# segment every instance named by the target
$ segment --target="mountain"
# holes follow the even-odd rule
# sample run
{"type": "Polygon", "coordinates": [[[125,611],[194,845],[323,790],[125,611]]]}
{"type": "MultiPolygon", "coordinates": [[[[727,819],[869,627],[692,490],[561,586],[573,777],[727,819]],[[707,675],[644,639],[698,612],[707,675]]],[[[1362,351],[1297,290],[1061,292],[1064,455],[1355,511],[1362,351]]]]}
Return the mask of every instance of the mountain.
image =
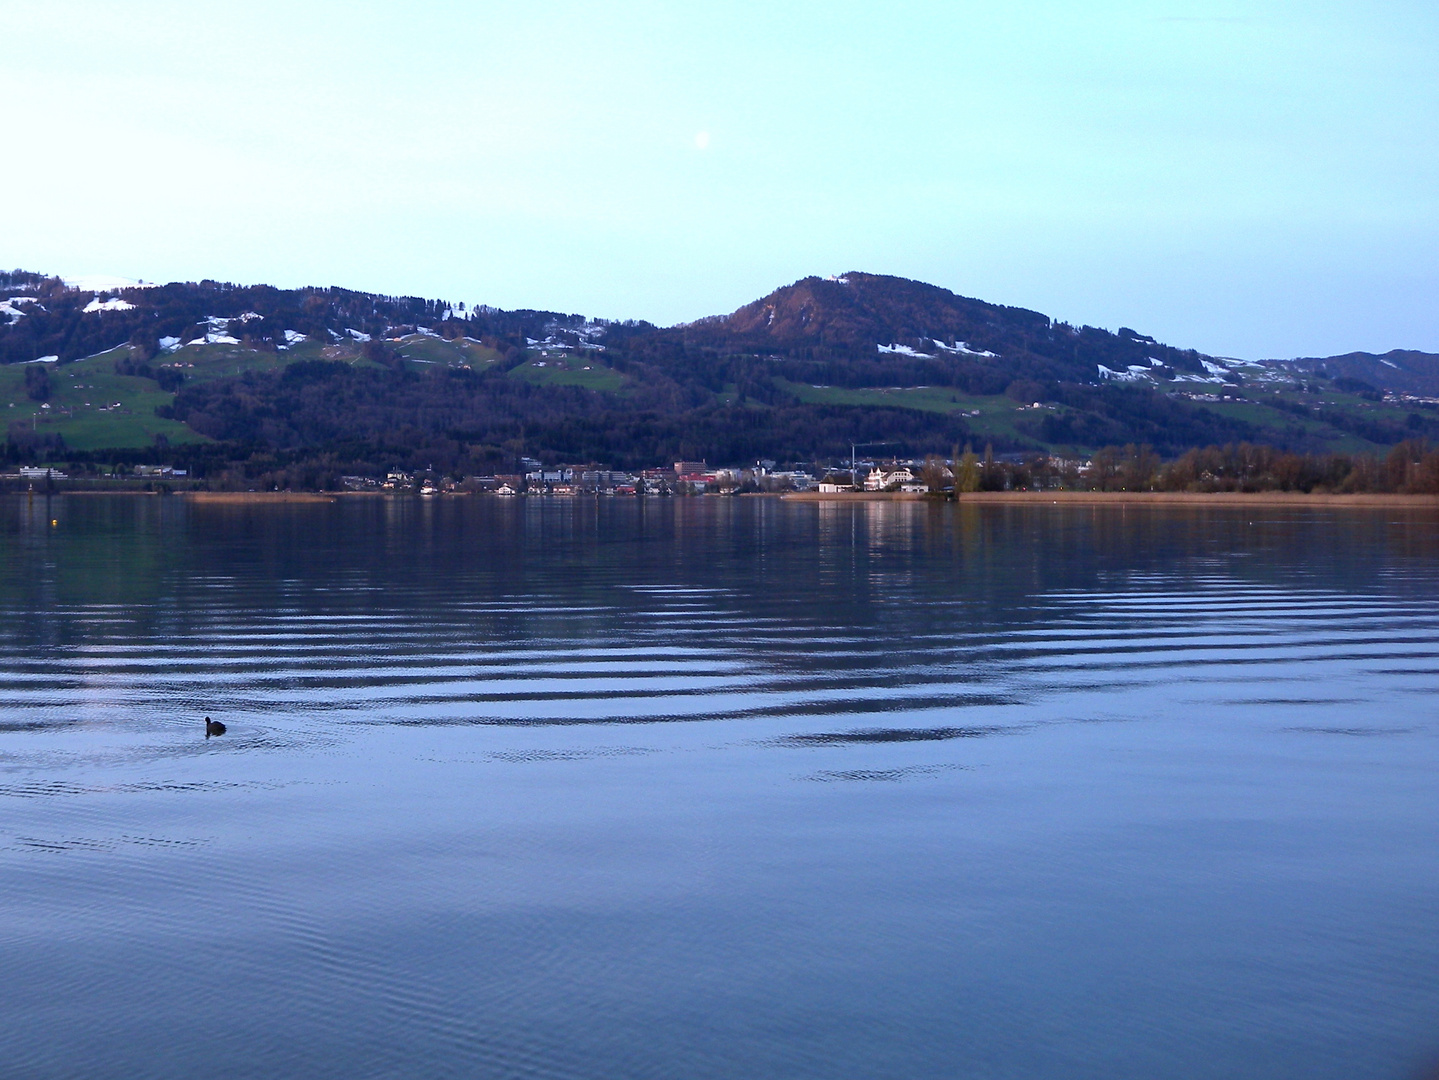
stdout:
{"type": "Polygon", "coordinates": [[[1301,358],[1283,362],[1301,371],[1324,374],[1331,379],[1346,379],[1367,384],[1377,390],[1429,397],[1439,396],[1439,354],[1407,350],[1393,350],[1382,355],[1359,352],[1321,358],[1301,358]]]}
{"type": "Polygon", "coordinates": [[[927,283],[859,272],[801,279],[731,313],[669,328],[548,311],[510,311],[329,287],[282,289],[207,281],[158,285],[93,280],[75,283],[19,270],[0,276],[0,404],[9,414],[4,453],[10,461],[68,454],[68,460],[189,455],[191,460],[318,462],[359,473],[422,463],[453,471],[504,471],[521,456],[635,467],[681,458],[733,463],[764,457],[798,461],[839,459],[852,441],[885,443],[899,454],[947,453],[958,442],[1012,454],[1046,451],[1073,456],[1111,444],[1146,443],[1170,457],[1196,445],[1250,442],[1294,450],[1372,452],[1412,437],[1439,438],[1437,403],[1421,400],[1437,359],[1417,352],[1304,361],[1241,362],[1165,345],[1138,331],[1069,325],[1033,311],[966,298],[927,283]]]}
{"type": "Polygon", "coordinates": [[[975,340],[977,352],[985,345],[1005,345],[1046,335],[1051,321],[1041,313],[995,305],[959,296],[937,286],[889,276],[852,272],[832,278],[809,277],[784,287],[725,316],[704,319],[683,328],[691,340],[725,344],[738,350],[802,350],[817,346],[849,352],[902,343],[933,353],[941,341],[975,340]]]}
{"type": "Polygon", "coordinates": [[[1073,327],[1037,312],[961,297],[940,287],[897,277],[853,272],[830,278],[808,277],[725,315],[654,333],[651,348],[657,355],[678,350],[724,354],[763,353],[808,360],[869,360],[891,365],[904,360],[930,360],[936,375],[962,369],[970,374],[970,381],[1002,386],[1018,378],[1093,384],[1112,379],[1131,380],[1140,372],[1164,377],[1180,371],[1207,378],[1203,356],[1192,350],[1173,349],[1125,327],[1117,333],[1091,327],[1073,327]]]}

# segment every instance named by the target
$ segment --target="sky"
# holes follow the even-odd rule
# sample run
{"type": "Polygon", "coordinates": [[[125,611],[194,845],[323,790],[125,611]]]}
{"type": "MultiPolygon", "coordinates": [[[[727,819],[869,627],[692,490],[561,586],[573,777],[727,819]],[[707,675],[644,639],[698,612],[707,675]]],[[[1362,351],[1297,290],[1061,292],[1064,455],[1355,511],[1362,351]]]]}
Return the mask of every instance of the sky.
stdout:
{"type": "Polygon", "coordinates": [[[1248,359],[1439,346],[1439,6],[1431,2],[1012,0],[1001,2],[554,2],[93,2],[0,0],[0,264],[58,274],[323,285],[671,324],[733,309],[799,277],[856,270],[902,275],[1080,324],[1132,327],[1172,344],[1248,359]]]}

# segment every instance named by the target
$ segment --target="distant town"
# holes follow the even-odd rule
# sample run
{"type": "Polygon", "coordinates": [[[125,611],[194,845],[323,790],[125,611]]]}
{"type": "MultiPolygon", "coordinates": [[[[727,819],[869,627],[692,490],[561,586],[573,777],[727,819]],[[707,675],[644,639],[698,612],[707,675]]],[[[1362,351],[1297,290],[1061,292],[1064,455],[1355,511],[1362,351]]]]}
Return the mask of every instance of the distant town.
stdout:
{"type": "Polygon", "coordinates": [[[671,497],[722,494],[865,491],[876,492],[936,492],[952,486],[953,472],[947,463],[934,459],[926,461],[857,462],[852,470],[820,470],[813,467],[779,467],[774,460],[760,460],[746,467],[712,467],[705,461],[682,461],[632,472],[591,464],[545,466],[534,458],[521,458],[517,473],[443,478],[394,470],[382,480],[360,476],[342,476],[341,483],[347,491],[417,492],[422,495],[478,493],[502,496],[542,495],[567,496],[671,497]]]}
{"type": "MultiPolygon", "coordinates": [[[[517,472],[489,475],[447,476],[431,471],[390,471],[382,478],[357,475],[339,476],[336,488],[343,491],[424,495],[485,494],[500,496],[579,496],[664,497],[727,494],[811,492],[832,493],[856,491],[924,493],[942,491],[953,486],[953,470],[949,462],[933,457],[923,461],[860,461],[841,470],[796,466],[780,468],[774,460],[760,460],[749,466],[713,467],[704,461],[682,461],[632,472],[594,464],[565,464],[549,466],[529,457],[519,459],[517,472]]],[[[0,479],[52,484],[71,480],[152,487],[156,484],[188,488],[201,482],[186,469],[156,465],[137,465],[108,472],[89,472],[73,477],[62,469],[49,466],[20,466],[16,472],[0,474],[0,479]]]]}

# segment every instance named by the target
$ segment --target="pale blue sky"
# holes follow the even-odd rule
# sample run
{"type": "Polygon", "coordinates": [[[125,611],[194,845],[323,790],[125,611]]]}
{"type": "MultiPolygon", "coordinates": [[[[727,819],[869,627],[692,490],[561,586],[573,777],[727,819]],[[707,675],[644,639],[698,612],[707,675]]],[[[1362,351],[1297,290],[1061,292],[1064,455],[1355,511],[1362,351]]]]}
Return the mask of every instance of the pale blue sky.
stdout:
{"type": "Polygon", "coordinates": [[[7,163],[0,171],[0,263],[55,272],[320,284],[672,322],[728,310],[803,275],[859,269],[922,278],[965,294],[1112,328],[1124,323],[1178,345],[1251,358],[1439,345],[1439,4],[1411,2],[1172,2],[826,3],[362,3],[0,2],[0,84],[7,163]]]}

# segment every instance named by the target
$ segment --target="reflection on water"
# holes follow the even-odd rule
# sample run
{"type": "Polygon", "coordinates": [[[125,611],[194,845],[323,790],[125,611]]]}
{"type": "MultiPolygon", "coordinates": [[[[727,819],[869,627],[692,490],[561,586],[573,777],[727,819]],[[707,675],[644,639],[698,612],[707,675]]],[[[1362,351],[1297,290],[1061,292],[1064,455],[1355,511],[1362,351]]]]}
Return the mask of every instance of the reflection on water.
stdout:
{"type": "Polygon", "coordinates": [[[814,504],[753,500],[346,500],[330,505],[196,505],[180,499],[71,496],[0,501],[0,1076],[237,1076],[828,1077],[1403,1076],[1439,1046],[1439,783],[1432,699],[1439,662],[1439,517],[1421,512],[814,504]],[[205,739],[204,715],[226,723],[224,737],[205,739]]]}

